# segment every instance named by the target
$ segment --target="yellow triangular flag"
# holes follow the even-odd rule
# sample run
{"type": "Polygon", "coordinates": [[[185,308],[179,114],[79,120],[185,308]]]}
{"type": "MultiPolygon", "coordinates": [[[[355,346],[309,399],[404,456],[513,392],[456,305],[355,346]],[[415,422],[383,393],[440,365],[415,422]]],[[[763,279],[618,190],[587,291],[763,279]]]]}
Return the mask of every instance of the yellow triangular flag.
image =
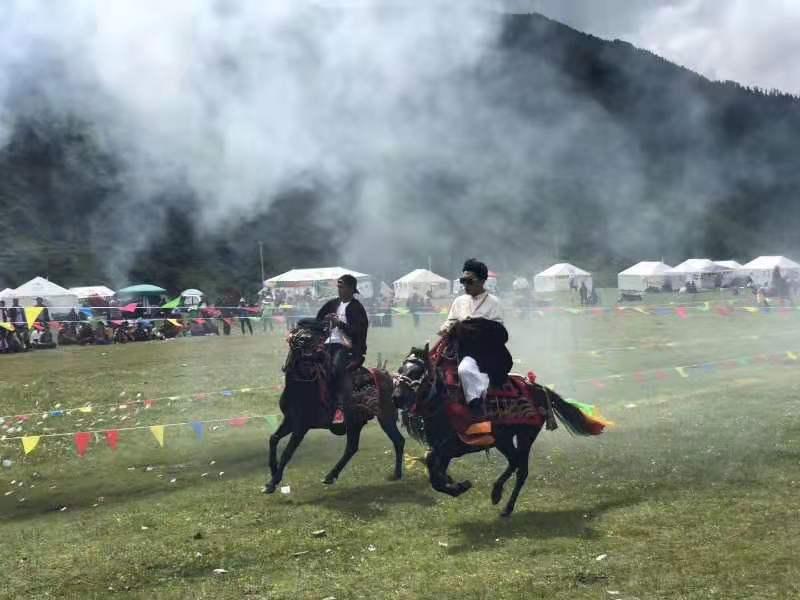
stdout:
{"type": "Polygon", "coordinates": [[[793,352],[789,351],[787,351],[787,357],[792,360],[798,360],[798,356],[793,352]]]}
{"type": "Polygon", "coordinates": [[[676,367],[675,369],[681,377],[686,378],[690,377],[689,376],[684,367],[676,367]]]}
{"type": "Polygon", "coordinates": [[[0,322],[0,327],[12,332],[15,330],[13,324],[5,322],[0,322]]]}
{"type": "Polygon", "coordinates": [[[82,413],[91,413],[93,409],[92,408],[91,406],[87,406],[83,407],[79,407],[77,410],[82,413]]]}
{"type": "Polygon", "coordinates": [[[25,309],[25,311],[27,322],[29,328],[33,326],[33,324],[44,309],[41,307],[30,307],[25,309]]]}
{"type": "Polygon", "coordinates": [[[177,327],[182,327],[182,324],[176,320],[174,319],[167,319],[168,322],[177,327]]]}
{"type": "Polygon", "coordinates": [[[21,438],[22,443],[24,451],[26,455],[33,451],[37,446],[39,442],[41,436],[25,436],[21,438]]]}
{"type": "Polygon", "coordinates": [[[164,445],[164,427],[165,426],[161,425],[150,426],[151,432],[162,448],[164,445]]]}

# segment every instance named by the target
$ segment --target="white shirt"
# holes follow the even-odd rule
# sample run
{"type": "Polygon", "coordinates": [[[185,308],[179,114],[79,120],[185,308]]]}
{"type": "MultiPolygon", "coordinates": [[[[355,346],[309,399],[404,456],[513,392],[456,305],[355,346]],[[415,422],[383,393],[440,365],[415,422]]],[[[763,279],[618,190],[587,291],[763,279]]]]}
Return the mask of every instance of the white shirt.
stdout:
{"type": "Polygon", "coordinates": [[[457,297],[452,304],[447,319],[440,329],[440,331],[447,331],[457,322],[469,319],[474,319],[481,318],[499,322],[503,322],[503,314],[499,299],[488,291],[474,297],[467,294],[457,297]]]}
{"type": "MultiPolygon", "coordinates": [[[[326,342],[328,344],[341,344],[347,347],[352,345],[350,340],[346,334],[339,327],[335,327],[331,330],[331,334],[326,342]]],[[[346,310],[350,302],[340,302],[339,306],[337,309],[337,318],[346,324],[347,323],[346,310]]]]}

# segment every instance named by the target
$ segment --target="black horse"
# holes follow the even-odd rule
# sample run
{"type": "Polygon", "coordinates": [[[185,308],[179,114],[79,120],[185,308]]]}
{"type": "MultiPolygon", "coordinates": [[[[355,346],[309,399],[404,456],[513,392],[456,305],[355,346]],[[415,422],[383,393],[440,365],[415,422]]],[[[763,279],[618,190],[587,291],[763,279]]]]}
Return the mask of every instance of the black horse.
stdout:
{"type": "Polygon", "coordinates": [[[446,406],[451,401],[442,370],[431,361],[428,345],[423,349],[413,348],[399,370],[393,394],[395,405],[403,411],[403,422],[410,434],[430,447],[426,460],[431,485],[437,491],[456,497],[473,487],[470,481],[455,482],[447,473],[451,461],[464,455],[494,447],[506,457],[508,466],[495,482],[491,494],[492,504],[498,504],[502,498],[504,485],[512,475],[516,474],[515,486],[502,514],[505,518],[512,514],[519,494],[528,476],[530,451],[544,423],[551,429],[556,427],[552,411],[571,432],[582,435],[598,435],[607,423],[588,416],[554,392],[535,383],[526,382],[526,397],[538,406],[552,408],[546,418],[532,419],[529,423],[513,424],[492,423],[491,433],[495,442],[477,445],[468,444],[458,435],[446,406]]]}
{"type": "Polygon", "coordinates": [[[328,334],[327,324],[313,319],[302,319],[289,336],[290,348],[284,368],[285,384],[279,403],[284,418],[268,442],[269,479],[264,489],[265,493],[273,493],[282,479],[287,465],[309,429],[328,429],[337,435],[347,434],[344,455],[322,481],[326,484],[333,484],[349,461],[358,452],[361,430],[374,416],[392,442],[395,450],[395,466],[392,479],[401,479],[404,445],[405,441],[397,426],[397,410],[392,401],[392,377],[383,369],[359,368],[351,374],[354,388],[351,401],[343,407],[344,424],[334,425],[333,419],[336,401],[328,395],[328,378],[330,371],[330,358],[323,343],[328,334]],[[280,440],[291,434],[290,439],[278,461],[277,450],[280,440]]]}

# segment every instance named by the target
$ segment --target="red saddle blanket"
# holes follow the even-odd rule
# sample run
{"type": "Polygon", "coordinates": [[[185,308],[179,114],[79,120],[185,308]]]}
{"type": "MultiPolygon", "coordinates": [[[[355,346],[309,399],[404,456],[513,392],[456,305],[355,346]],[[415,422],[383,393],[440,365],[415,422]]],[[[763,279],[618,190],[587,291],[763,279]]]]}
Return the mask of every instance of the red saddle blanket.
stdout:
{"type": "Polygon", "coordinates": [[[459,434],[476,433],[487,434],[491,432],[473,426],[477,423],[487,422],[493,425],[521,425],[540,426],[544,424],[547,409],[536,397],[532,381],[518,374],[511,374],[502,387],[490,387],[484,400],[480,417],[474,414],[465,404],[462,388],[458,379],[456,366],[448,366],[443,369],[449,397],[446,410],[453,426],[459,434]]]}

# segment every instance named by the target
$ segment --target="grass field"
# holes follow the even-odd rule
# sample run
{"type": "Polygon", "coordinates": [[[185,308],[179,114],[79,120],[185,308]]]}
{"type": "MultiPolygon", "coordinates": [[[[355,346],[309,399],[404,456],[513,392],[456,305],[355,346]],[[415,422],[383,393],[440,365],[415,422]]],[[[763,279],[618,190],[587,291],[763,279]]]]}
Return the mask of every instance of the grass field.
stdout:
{"type": "MultiPolygon", "coordinates": [[[[800,363],[786,351],[800,351],[800,313],[721,315],[693,310],[687,319],[627,312],[622,315],[553,315],[509,322],[511,349],[520,371],[532,370],[566,396],[596,404],[617,426],[599,438],[573,438],[563,429],[543,433],[534,447],[530,477],[511,520],[501,520],[487,496],[504,463],[498,454],[468,456],[452,466],[454,477],[472,479],[475,488],[457,500],[432,492],[418,458],[425,450],[408,439],[405,480],[390,483],[391,445],[376,426],[367,427],[360,451],[334,487],[319,483],[343,449],[343,439],[318,431],[307,437],[286,473],[290,493],[264,497],[266,414],[276,413],[285,343],[279,333],[92,348],[69,348],[0,358],[0,412],[6,415],[37,413],[6,436],[96,430],[258,415],[242,427],[209,424],[201,441],[188,425],[166,429],[163,449],[147,429],[121,430],[117,450],[94,438],[84,458],[77,456],[72,437],[43,437],[33,452],[25,457],[19,440],[4,440],[0,453],[12,463],[0,470],[0,596],[11,598],[400,598],[705,599],[800,597],[800,505],[800,363]],[[93,412],[43,418],[40,413],[93,404],[93,412]],[[252,388],[193,400],[167,397],[252,388]],[[138,396],[159,399],[148,408],[132,403],[138,396]]],[[[431,337],[439,319],[426,317],[418,330],[399,318],[394,328],[370,331],[370,363],[379,352],[394,368],[411,345],[431,337]]]]}

